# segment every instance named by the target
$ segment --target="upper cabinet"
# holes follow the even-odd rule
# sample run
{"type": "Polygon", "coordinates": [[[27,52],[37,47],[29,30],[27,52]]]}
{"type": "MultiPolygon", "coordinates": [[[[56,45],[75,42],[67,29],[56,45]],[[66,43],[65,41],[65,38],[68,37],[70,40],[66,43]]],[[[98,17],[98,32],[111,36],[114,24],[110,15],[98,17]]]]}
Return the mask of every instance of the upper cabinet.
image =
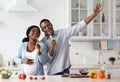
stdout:
{"type": "MultiPolygon", "coordinates": [[[[94,7],[97,2],[100,2],[101,3],[103,8],[101,12],[86,26],[88,27],[86,27],[81,30],[82,34],[82,37],[81,35],[76,37],[77,36],[71,38],[77,39],[81,39],[79,40],[86,39],[109,39],[113,38],[113,33],[114,33],[114,36],[119,35],[120,35],[120,32],[114,32],[112,31],[115,31],[120,30],[120,28],[116,27],[119,26],[120,23],[120,18],[117,17],[117,19],[115,17],[120,15],[120,9],[119,9],[120,7],[116,7],[120,5],[112,5],[112,1],[114,1],[114,3],[116,3],[116,0],[76,0],[71,0],[70,11],[71,15],[70,13],[71,17],[70,24],[72,26],[82,20],[91,15],[93,12],[94,7]],[[114,29],[115,27],[117,28],[113,30],[112,27],[113,29],[113,20],[112,20],[113,18],[112,19],[113,15],[112,14],[116,15],[114,17],[116,20],[114,20],[114,29]],[[114,11],[116,12],[112,13],[113,8],[112,10],[113,6],[115,6],[115,10],[114,11]],[[119,23],[117,23],[118,21],[119,21],[119,23]]],[[[119,3],[120,1],[118,0],[117,0],[119,3]]]]}
{"type": "MultiPolygon", "coordinates": [[[[91,26],[89,27],[94,27],[92,29],[92,33],[91,33],[93,37],[109,38],[111,38],[111,21],[112,23],[111,19],[112,15],[111,14],[111,7],[112,9],[111,4],[111,0],[99,0],[99,1],[102,5],[103,8],[101,12],[99,12],[101,13],[97,15],[92,22],[91,26]]],[[[98,0],[93,0],[94,5],[93,3],[92,7],[93,5],[92,10],[95,4],[96,4],[98,0]]]]}
{"type": "Polygon", "coordinates": [[[113,0],[113,38],[116,39],[120,39],[120,0],[113,0]]]}
{"type": "MultiPolygon", "coordinates": [[[[74,25],[88,16],[90,5],[88,4],[88,0],[71,0],[71,8],[70,6],[71,10],[70,8],[71,14],[71,18],[70,25],[73,26],[74,25]],[[81,2],[82,2],[82,3],[81,4],[81,2]]],[[[84,36],[88,36],[89,35],[88,26],[83,29],[82,30],[84,36]]]]}

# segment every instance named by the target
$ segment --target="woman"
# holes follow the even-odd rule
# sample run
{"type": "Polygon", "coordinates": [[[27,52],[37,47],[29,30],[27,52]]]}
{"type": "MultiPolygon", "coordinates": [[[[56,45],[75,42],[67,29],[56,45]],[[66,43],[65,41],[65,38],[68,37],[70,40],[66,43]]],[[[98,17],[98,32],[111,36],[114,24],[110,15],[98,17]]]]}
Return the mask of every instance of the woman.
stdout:
{"type": "Polygon", "coordinates": [[[44,75],[43,65],[46,64],[47,60],[48,62],[48,57],[47,53],[46,49],[47,51],[45,44],[42,42],[38,42],[38,39],[40,35],[40,30],[38,26],[32,25],[34,26],[31,26],[27,29],[26,34],[27,38],[26,36],[22,41],[23,42],[20,46],[18,50],[17,55],[14,60],[16,60],[14,61],[18,64],[22,64],[21,72],[27,75],[44,75]]]}

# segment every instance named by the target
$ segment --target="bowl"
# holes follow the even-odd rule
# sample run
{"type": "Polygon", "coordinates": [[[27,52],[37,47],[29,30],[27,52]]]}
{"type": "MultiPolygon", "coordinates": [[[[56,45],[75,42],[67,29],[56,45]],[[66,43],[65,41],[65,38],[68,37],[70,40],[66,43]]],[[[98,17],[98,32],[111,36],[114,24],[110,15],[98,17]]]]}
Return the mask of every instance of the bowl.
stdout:
{"type": "Polygon", "coordinates": [[[10,70],[5,69],[1,69],[0,72],[0,78],[5,79],[9,79],[11,77],[12,73],[10,70]]]}
{"type": "Polygon", "coordinates": [[[89,74],[88,73],[88,70],[86,69],[83,69],[79,70],[80,74],[85,75],[89,74]]]}

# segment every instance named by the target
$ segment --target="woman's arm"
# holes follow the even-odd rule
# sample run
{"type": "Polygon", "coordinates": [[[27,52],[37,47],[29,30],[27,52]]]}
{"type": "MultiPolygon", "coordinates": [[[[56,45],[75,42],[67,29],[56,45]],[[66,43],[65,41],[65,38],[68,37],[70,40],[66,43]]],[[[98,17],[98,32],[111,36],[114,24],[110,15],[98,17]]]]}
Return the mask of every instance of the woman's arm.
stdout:
{"type": "Polygon", "coordinates": [[[21,44],[17,51],[17,53],[14,59],[14,60],[17,64],[21,64],[22,62],[21,63],[22,55],[22,44],[21,44]]]}

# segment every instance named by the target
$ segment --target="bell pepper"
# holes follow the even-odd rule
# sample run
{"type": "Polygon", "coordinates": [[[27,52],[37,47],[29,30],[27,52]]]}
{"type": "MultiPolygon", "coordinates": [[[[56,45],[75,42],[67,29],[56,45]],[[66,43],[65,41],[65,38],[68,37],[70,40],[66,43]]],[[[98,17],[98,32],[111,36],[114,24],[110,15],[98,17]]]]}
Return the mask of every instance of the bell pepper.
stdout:
{"type": "Polygon", "coordinates": [[[91,70],[90,73],[90,78],[97,78],[97,74],[96,70],[91,70]]]}
{"type": "Polygon", "coordinates": [[[101,78],[105,78],[105,71],[101,70],[98,72],[98,77],[101,78]]]}

